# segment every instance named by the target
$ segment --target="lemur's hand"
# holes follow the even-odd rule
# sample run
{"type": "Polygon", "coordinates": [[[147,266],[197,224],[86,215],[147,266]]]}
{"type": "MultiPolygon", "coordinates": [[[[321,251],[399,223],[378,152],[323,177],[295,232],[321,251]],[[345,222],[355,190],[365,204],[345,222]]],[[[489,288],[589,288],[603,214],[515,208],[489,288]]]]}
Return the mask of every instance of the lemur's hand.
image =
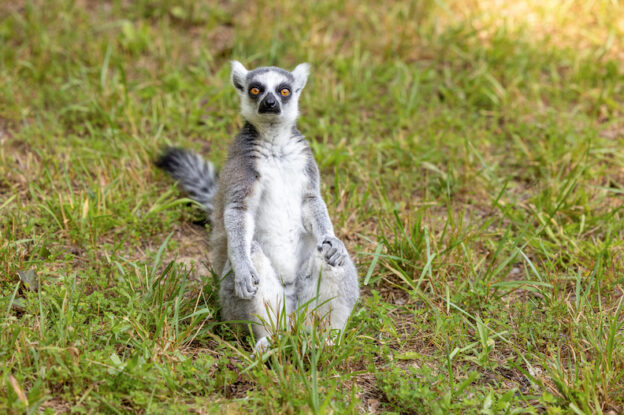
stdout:
{"type": "Polygon", "coordinates": [[[259,282],[258,274],[253,265],[250,264],[243,267],[237,272],[235,270],[235,293],[237,297],[248,300],[253,298],[258,290],[259,282]]]}
{"type": "Polygon", "coordinates": [[[327,263],[332,266],[342,266],[346,261],[348,257],[348,253],[343,243],[337,238],[333,236],[324,236],[320,241],[317,247],[318,251],[322,254],[327,263]]]}

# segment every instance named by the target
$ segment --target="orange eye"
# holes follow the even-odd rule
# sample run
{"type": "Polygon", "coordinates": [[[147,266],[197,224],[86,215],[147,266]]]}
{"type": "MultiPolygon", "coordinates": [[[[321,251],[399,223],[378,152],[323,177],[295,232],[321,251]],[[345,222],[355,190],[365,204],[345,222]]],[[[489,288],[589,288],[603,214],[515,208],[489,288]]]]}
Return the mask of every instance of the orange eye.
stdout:
{"type": "Polygon", "coordinates": [[[260,92],[261,91],[257,88],[255,87],[250,90],[250,91],[252,95],[258,95],[260,92]]]}
{"type": "Polygon", "coordinates": [[[285,97],[290,95],[290,93],[291,93],[289,89],[285,88],[283,88],[283,90],[282,88],[280,92],[281,94],[281,95],[285,97]]]}

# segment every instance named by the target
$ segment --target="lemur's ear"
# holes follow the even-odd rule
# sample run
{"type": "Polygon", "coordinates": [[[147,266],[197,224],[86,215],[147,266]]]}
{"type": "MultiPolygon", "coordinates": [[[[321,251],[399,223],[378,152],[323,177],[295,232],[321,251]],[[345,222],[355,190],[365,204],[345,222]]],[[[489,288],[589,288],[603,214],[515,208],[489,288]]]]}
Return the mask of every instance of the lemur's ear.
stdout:
{"type": "Polygon", "coordinates": [[[244,84],[245,78],[248,72],[248,70],[239,62],[234,59],[231,63],[232,72],[231,70],[231,81],[233,85],[239,93],[243,93],[245,88],[244,84]]]}
{"type": "Polygon", "coordinates": [[[304,87],[307,81],[308,75],[309,77],[310,65],[307,63],[303,63],[296,66],[296,68],[292,72],[293,77],[294,75],[295,80],[294,84],[295,88],[295,92],[300,92],[304,87]]]}

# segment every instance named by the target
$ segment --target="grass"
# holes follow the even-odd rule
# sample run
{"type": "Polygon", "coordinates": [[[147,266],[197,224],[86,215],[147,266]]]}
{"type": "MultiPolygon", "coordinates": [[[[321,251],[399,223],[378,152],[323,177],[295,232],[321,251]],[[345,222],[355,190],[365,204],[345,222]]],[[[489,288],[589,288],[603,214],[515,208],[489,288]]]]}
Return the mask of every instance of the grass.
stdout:
{"type": "Polygon", "coordinates": [[[19,413],[233,413],[245,411],[280,413],[478,413],[616,414],[624,411],[624,211],[624,11],[619,1],[420,1],[406,2],[341,1],[299,2],[289,0],[248,2],[34,0],[9,2],[0,8],[0,412],[19,413]],[[207,225],[201,214],[151,162],[161,147],[174,144],[199,151],[221,165],[230,139],[241,125],[235,93],[228,80],[230,58],[237,58],[250,67],[273,64],[290,68],[305,60],[313,64],[312,76],[302,98],[300,128],[311,143],[322,172],[323,191],[338,234],[357,259],[363,293],[341,346],[326,346],[322,331],[286,330],[264,363],[251,357],[250,338],[241,338],[219,323],[215,283],[207,258],[207,225]],[[37,271],[39,290],[21,281],[17,271],[37,271]]]}

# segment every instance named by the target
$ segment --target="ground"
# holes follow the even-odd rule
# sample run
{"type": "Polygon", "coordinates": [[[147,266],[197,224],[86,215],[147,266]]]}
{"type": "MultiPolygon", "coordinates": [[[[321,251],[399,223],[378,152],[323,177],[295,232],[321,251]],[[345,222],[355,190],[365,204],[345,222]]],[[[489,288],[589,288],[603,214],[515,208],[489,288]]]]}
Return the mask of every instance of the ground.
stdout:
{"type": "Polygon", "coordinates": [[[0,4],[0,412],[89,413],[481,413],[616,414],[624,411],[624,220],[624,8],[616,1],[358,1],[159,1],[19,0],[0,4]],[[362,296],[342,340],[331,346],[321,325],[308,332],[297,324],[281,329],[273,349],[263,356],[251,356],[252,338],[241,337],[219,322],[215,280],[208,258],[208,224],[199,209],[151,163],[163,146],[176,145],[198,151],[221,166],[230,140],[241,125],[236,93],[229,83],[229,60],[235,58],[249,66],[276,65],[291,68],[306,60],[313,72],[301,100],[300,129],[311,143],[322,173],[322,190],[338,233],[354,256],[360,273],[362,296]]]}

